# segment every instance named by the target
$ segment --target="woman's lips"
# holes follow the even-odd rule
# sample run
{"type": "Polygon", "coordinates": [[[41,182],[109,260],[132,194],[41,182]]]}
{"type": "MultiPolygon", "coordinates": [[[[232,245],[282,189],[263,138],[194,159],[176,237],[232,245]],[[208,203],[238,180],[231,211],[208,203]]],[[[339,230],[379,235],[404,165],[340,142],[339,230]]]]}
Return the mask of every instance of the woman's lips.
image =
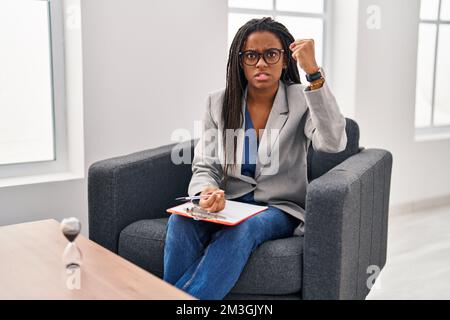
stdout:
{"type": "Polygon", "coordinates": [[[268,74],[260,73],[261,74],[257,74],[255,77],[256,80],[259,81],[264,81],[268,80],[269,76],[268,74]]]}

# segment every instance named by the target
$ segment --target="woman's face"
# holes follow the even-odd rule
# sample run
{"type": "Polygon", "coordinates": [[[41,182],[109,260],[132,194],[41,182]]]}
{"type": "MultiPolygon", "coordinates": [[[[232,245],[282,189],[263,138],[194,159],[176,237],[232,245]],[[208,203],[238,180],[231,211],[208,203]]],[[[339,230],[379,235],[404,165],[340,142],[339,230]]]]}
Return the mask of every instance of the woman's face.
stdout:
{"type": "MultiPolygon", "coordinates": [[[[246,64],[244,60],[246,55],[247,55],[247,62],[252,59],[256,60],[257,56],[251,54],[241,55],[240,64],[243,69],[248,85],[256,89],[261,89],[272,88],[277,85],[282,73],[283,69],[287,65],[284,53],[278,53],[281,55],[278,62],[269,65],[264,59],[262,55],[254,67],[246,64]]],[[[277,36],[271,32],[267,31],[258,31],[250,34],[247,38],[241,52],[249,51],[250,50],[262,54],[269,49],[283,49],[281,42],[277,36]]],[[[278,52],[276,51],[270,51],[266,54],[266,58],[271,62],[278,52]]]]}

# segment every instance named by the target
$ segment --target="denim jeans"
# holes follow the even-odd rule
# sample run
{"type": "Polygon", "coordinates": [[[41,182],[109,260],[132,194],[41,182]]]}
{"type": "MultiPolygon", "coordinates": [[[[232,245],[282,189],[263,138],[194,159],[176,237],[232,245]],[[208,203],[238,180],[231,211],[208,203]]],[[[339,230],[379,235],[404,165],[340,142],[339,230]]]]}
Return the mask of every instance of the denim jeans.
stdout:
{"type": "Polygon", "coordinates": [[[268,209],[246,220],[235,226],[227,226],[185,217],[175,214],[171,215],[168,222],[164,253],[164,280],[197,298],[203,300],[214,300],[223,299],[235,285],[251,254],[259,245],[266,241],[291,236],[301,221],[277,208],[269,206],[268,209]]]}

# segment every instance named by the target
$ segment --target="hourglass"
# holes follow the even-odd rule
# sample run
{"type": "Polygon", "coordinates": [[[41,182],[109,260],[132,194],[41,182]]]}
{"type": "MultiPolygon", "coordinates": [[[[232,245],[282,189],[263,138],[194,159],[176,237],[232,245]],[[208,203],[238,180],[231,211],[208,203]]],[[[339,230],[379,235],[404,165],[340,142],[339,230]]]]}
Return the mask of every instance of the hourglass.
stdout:
{"type": "Polygon", "coordinates": [[[79,234],[81,229],[81,225],[80,221],[76,218],[72,217],[72,218],[63,219],[61,223],[61,229],[64,235],[69,242],[66,247],[63,253],[63,262],[67,270],[80,268],[82,259],[82,255],[81,252],[77,246],[75,240],[79,234]]]}

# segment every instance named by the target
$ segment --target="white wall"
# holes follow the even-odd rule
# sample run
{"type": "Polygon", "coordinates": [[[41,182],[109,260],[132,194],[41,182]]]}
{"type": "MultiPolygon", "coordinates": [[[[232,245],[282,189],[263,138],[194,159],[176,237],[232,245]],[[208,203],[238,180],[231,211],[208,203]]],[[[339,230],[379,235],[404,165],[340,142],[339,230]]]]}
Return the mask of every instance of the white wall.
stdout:
{"type": "Polygon", "coordinates": [[[86,179],[80,180],[0,188],[0,225],[50,218],[61,219],[72,215],[82,220],[87,235],[87,169],[93,162],[110,157],[121,155],[169,143],[172,131],[177,128],[185,128],[193,131],[193,121],[202,119],[207,93],[225,85],[225,75],[227,44],[227,1],[192,0],[188,1],[164,0],[153,1],[143,0],[82,0],[82,29],[83,35],[85,146],[86,179]]]}
{"type": "Polygon", "coordinates": [[[329,2],[331,11],[330,17],[332,27],[328,28],[330,32],[328,36],[327,44],[330,48],[327,51],[330,68],[327,71],[327,76],[340,107],[342,113],[351,118],[354,118],[355,109],[357,61],[357,46],[358,32],[357,28],[358,22],[358,0],[338,0],[329,2]]]}
{"type": "MultiPolygon", "coordinates": [[[[414,118],[418,29],[417,25],[419,16],[420,0],[360,0],[356,20],[350,11],[337,17],[335,32],[342,32],[344,28],[339,22],[357,21],[353,34],[346,33],[349,38],[357,35],[356,54],[356,74],[351,67],[349,73],[342,72],[333,74],[333,81],[336,85],[336,96],[343,97],[342,101],[349,101],[355,105],[343,106],[344,112],[358,121],[361,131],[361,146],[383,148],[392,151],[394,160],[391,190],[391,203],[394,207],[417,206],[421,201],[450,196],[450,140],[440,140],[415,142],[414,118]],[[373,4],[381,8],[381,28],[377,30],[368,30],[366,23],[368,16],[366,9],[373,4]],[[344,84],[349,84],[351,89],[346,89],[344,84]],[[352,97],[345,97],[348,91],[352,97]]],[[[351,38],[349,47],[345,40],[336,46],[339,67],[341,72],[345,63],[345,52],[353,47],[351,38]]],[[[348,0],[335,0],[339,5],[348,0]]],[[[353,59],[354,51],[347,55],[353,59]]]]}

